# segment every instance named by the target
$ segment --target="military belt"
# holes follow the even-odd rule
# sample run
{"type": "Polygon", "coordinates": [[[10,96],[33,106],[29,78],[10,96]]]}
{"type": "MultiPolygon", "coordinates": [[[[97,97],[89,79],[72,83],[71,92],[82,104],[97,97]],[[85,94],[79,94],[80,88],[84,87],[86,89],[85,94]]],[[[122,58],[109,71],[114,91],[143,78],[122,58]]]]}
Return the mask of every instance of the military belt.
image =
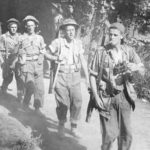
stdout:
{"type": "Polygon", "coordinates": [[[27,56],[26,59],[28,61],[34,61],[38,60],[38,55],[33,55],[35,56],[27,56]]]}
{"type": "Polygon", "coordinates": [[[66,73],[70,73],[79,72],[80,70],[78,66],[74,64],[70,65],[61,64],[59,70],[59,72],[66,73]]]}

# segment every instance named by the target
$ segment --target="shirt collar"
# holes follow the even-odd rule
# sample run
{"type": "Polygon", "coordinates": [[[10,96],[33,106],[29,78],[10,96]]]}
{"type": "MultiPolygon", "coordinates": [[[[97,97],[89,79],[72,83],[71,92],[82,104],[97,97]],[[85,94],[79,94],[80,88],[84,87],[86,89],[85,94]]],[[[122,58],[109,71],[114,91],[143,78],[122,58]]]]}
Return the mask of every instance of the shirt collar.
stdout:
{"type": "Polygon", "coordinates": [[[121,49],[123,52],[124,53],[127,55],[128,55],[127,48],[125,45],[121,45],[121,49]]]}
{"type": "Polygon", "coordinates": [[[10,37],[14,37],[19,35],[17,32],[15,36],[12,36],[9,31],[7,31],[6,34],[6,36],[10,37]]]}
{"type": "MultiPolygon", "coordinates": [[[[64,45],[68,48],[70,48],[70,46],[65,37],[64,40],[64,45]]],[[[75,41],[75,39],[73,39],[72,43],[76,42],[75,41]]]]}

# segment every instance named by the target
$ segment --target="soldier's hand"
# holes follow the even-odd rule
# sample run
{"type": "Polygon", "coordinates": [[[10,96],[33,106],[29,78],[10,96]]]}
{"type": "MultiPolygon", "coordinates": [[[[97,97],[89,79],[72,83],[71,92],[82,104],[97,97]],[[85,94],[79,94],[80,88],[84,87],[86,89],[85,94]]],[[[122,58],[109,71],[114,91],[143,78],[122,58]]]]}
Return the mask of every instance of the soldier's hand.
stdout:
{"type": "Polygon", "coordinates": [[[99,108],[103,110],[105,110],[104,104],[103,103],[99,96],[97,96],[96,98],[95,96],[96,103],[99,108]]]}
{"type": "Polygon", "coordinates": [[[62,57],[58,57],[57,60],[59,62],[63,61],[63,58],[62,57]]]}
{"type": "Polygon", "coordinates": [[[134,71],[132,72],[137,71],[138,68],[136,64],[134,63],[128,63],[127,66],[129,70],[130,71],[134,71]]]}
{"type": "Polygon", "coordinates": [[[86,79],[85,82],[87,89],[91,88],[90,87],[90,83],[88,79],[86,79]]]}
{"type": "Polygon", "coordinates": [[[104,91],[106,88],[106,82],[105,82],[101,80],[100,85],[99,85],[101,90],[104,91]]]}

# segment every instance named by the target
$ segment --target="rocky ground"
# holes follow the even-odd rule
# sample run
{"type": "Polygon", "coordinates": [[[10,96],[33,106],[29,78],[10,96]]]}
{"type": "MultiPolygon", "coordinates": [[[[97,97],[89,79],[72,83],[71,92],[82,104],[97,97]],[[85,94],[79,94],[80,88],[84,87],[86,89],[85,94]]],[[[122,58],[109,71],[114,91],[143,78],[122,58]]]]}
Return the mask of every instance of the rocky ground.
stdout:
{"type": "MultiPolygon", "coordinates": [[[[15,118],[21,122],[24,126],[32,130],[35,136],[41,136],[42,142],[41,146],[42,150],[100,150],[101,140],[101,134],[99,121],[98,117],[98,113],[94,110],[90,123],[86,123],[85,120],[87,104],[89,99],[89,95],[87,91],[83,79],[82,82],[82,92],[83,100],[82,117],[79,126],[79,130],[82,134],[82,139],[77,139],[71,136],[70,129],[69,118],[65,129],[66,137],[64,138],[60,138],[57,133],[57,119],[55,111],[56,103],[53,95],[48,94],[49,79],[45,78],[44,80],[45,84],[45,102],[42,111],[45,116],[40,116],[35,113],[32,106],[32,100],[30,108],[26,112],[22,108],[21,104],[16,101],[16,89],[15,80],[9,87],[8,94],[4,96],[4,95],[0,94],[0,113],[4,113],[9,115],[15,118]]],[[[135,103],[137,104],[136,109],[133,113],[132,116],[133,138],[132,150],[150,150],[150,106],[149,102],[144,102],[139,100],[135,103]]],[[[116,148],[116,143],[114,143],[113,150],[117,149],[116,148]]],[[[68,118],[70,117],[68,113],[68,118]]]]}

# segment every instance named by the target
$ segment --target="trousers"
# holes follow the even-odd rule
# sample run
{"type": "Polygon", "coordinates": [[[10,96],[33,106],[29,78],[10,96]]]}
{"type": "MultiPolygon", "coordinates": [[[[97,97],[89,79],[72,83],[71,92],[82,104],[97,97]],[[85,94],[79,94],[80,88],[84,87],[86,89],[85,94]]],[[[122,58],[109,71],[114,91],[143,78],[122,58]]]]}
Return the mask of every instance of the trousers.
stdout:
{"type": "Polygon", "coordinates": [[[23,103],[28,106],[30,102],[32,94],[33,96],[34,94],[34,106],[35,108],[39,108],[43,106],[44,100],[44,88],[43,71],[43,63],[40,63],[40,64],[36,61],[31,61],[27,62],[24,66],[22,66],[20,73],[20,81],[21,79],[24,83],[25,93],[23,103]]]}
{"type": "Polygon", "coordinates": [[[125,95],[124,92],[122,92],[120,93],[114,97],[111,98],[110,111],[111,116],[110,119],[107,119],[103,117],[100,115],[100,119],[102,134],[102,143],[101,150],[111,150],[112,145],[116,138],[118,141],[118,150],[129,150],[131,146],[132,141],[131,126],[131,106],[127,100],[125,95]]]}
{"type": "Polygon", "coordinates": [[[1,86],[2,90],[2,91],[6,91],[9,85],[12,81],[13,79],[14,74],[15,76],[17,88],[17,96],[18,96],[20,92],[21,94],[22,89],[20,85],[22,85],[21,80],[19,80],[18,74],[16,68],[17,67],[11,68],[10,65],[8,63],[4,63],[2,70],[3,74],[3,78],[2,87],[1,86]]]}
{"type": "Polygon", "coordinates": [[[58,76],[55,88],[55,97],[57,104],[57,105],[56,111],[58,119],[61,123],[65,123],[67,120],[67,115],[68,109],[70,112],[70,119],[71,123],[76,124],[80,118],[81,112],[82,101],[81,90],[81,77],[80,72],[75,72],[71,73],[59,73],[58,76]]]}

